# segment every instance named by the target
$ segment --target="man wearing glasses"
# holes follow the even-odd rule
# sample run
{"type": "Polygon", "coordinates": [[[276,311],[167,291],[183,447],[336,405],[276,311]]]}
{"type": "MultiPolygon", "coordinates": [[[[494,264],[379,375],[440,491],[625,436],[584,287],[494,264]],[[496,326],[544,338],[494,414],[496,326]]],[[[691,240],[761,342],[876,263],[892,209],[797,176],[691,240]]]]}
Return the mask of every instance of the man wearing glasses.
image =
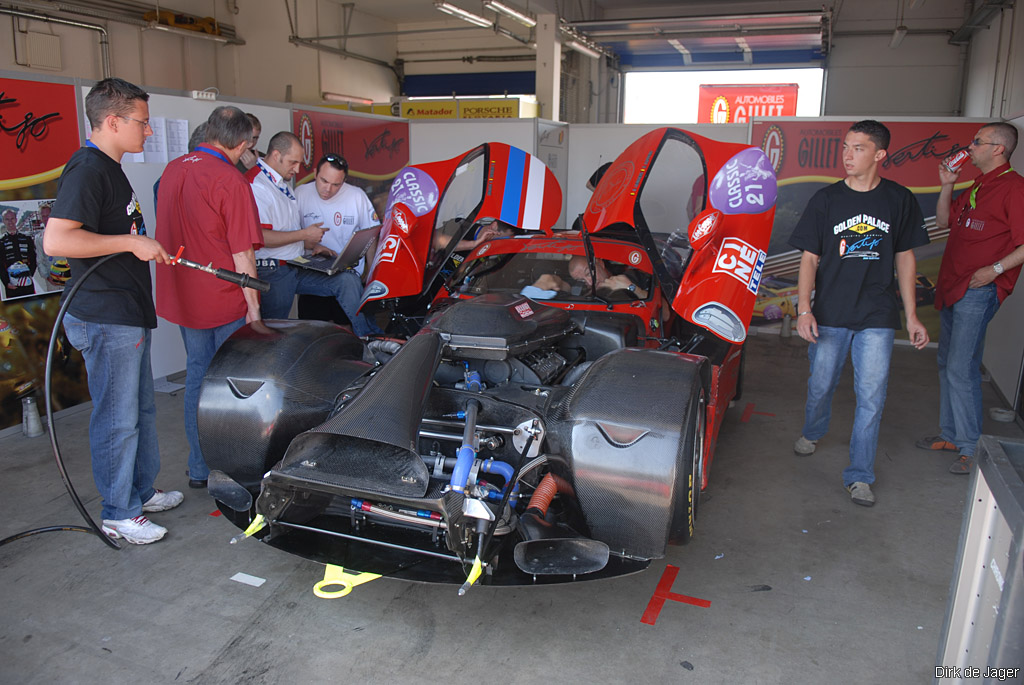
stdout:
{"type": "Polygon", "coordinates": [[[1024,179],[1010,167],[1009,160],[1017,144],[1018,133],[1011,124],[999,122],[983,126],[969,146],[971,162],[983,173],[953,201],[952,192],[960,171],[951,172],[940,164],[939,173],[941,188],[936,210],[936,225],[950,230],[938,277],[935,305],[940,311],[941,327],[937,360],[940,379],[940,434],[916,442],[923,449],[958,452],[959,456],[948,469],[954,474],[966,474],[970,472],[982,426],[983,414],[980,371],[986,328],[1002,301],[1012,292],[1024,261],[1024,179]]]}
{"type": "Polygon", "coordinates": [[[156,490],[153,485],[160,468],[150,355],[152,330],[157,326],[148,261],[169,265],[171,259],[159,242],[147,236],[141,208],[119,162],[126,152],[142,152],[145,139],[153,133],[149,126],[148,93],[122,79],[104,79],[93,86],[85,100],[86,113],[92,128],[89,143],[71,156],[63,171],[49,221],[44,232],[45,253],[69,257],[72,273],[70,287],[104,255],[117,255],[100,266],[84,283],[68,310],[63,324],[70,343],[82,352],[86,364],[89,390],[93,404],[89,433],[94,480],[102,497],[103,533],[136,544],[147,544],[161,539],[168,530],[148,520],[145,514],[170,509],[182,503],[182,493],[156,490]]]}

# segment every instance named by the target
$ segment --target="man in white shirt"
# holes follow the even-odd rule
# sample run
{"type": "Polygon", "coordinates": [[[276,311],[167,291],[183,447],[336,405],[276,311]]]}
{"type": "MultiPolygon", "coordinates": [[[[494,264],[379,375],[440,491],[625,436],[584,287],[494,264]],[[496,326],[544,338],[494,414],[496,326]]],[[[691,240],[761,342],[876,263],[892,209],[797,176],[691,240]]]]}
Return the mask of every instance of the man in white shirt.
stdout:
{"type": "Polygon", "coordinates": [[[271,283],[271,290],[261,297],[261,312],[264,319],[279,319],[288,317],[296,293],[334,297],[352,323],[353,332],[360,337],[380,331],[358,309],[362,293],[362,284],[357,274],[350,270],[331,276],[316,271],[288,265],[286,261],[300,257],[307,248],[316,253],[331,253],[330,249],[320,244],[327,230],[318,222],[303,228],[296,198],[289,183],[297,174],[302,157],[302,147],[298,138],[290,132],[279,132],[271,138],[266,155],[246,175],[259,211],[264,247],[256,251],[257,272],[260,279],[271,283]]]}
{"type": "MultiPolygon", "coordinates": [[[[370,200],[362,189],[346,182],[349,167],[347,161],[339,155],[327,154],[318,162],[313,183],[300,186],[295,190],[302,224],[320,223],[329,229],[320,243],[338,254],[343,251],[355,231],[379,225],[380,221],[370,200]]],[[[354,269],[358,275],[362,275],[365,260],[361,260],[354,269]]],[[[367,254],[375,254],[372,243],[367,254]]]]}

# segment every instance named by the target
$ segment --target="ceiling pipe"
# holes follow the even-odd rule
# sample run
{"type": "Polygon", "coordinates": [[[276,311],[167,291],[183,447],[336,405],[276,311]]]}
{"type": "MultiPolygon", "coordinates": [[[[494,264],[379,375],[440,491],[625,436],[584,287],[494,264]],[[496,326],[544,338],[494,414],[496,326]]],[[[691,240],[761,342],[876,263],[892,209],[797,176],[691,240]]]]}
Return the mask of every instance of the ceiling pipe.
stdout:
{"type": "Polygon", "coordinates": [[[985,0],[981,5],[977,7],[971,15],[953,34],[949,41],[951,45],[968,44],[974,32],[980,28],[988,28],[988,24],[1002,9],[1013,9],[1016,0],[985,0]]]}
{"type": "Polygon", "coordinates": [[[109,78],[111,74],[108,33],[105,27],[95,24],[58,18],[38,13],[0,7],[0,14],[44,22],[70,26],[98,32],[101,57],[101,66],[102,78],[109,78]]]}

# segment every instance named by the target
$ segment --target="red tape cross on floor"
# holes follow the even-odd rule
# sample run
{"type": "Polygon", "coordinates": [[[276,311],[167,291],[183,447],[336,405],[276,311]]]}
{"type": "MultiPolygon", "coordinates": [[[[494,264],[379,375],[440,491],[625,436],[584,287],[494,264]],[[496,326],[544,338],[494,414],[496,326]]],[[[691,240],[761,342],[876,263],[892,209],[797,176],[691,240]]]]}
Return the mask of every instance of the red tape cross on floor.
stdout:
{"type": "Polygon", "coordinates": [[[667,565],[650,601],[641,619],[642,623],[655,625],[666,600],[670,600],[707,608],[711,606],[711,601],[688,596],[671,592],[671,588],[679,572],[679,568],[672,565],[667,565]]]}
{"type": "Polygon", "coordinates": [[[776,415],[772,413],[754,411],[755,403],[749,401],[745,408],[740,421],[744,423],[749,422],[750,418],[755,414],[760,415],[773,417],[776,415]]]}

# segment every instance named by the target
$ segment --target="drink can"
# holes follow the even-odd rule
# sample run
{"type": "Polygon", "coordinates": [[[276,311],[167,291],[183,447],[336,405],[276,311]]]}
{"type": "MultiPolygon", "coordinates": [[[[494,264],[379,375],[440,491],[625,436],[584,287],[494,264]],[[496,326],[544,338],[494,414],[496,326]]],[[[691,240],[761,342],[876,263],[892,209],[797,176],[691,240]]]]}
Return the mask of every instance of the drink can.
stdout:
{"type": "Polygon", "coordinates": [[[949,171],[955,173],[960,169],[966,160],[970,158],[970,152],[966,149],[962,149],[943,160],[942,165],[949,171]]]}

